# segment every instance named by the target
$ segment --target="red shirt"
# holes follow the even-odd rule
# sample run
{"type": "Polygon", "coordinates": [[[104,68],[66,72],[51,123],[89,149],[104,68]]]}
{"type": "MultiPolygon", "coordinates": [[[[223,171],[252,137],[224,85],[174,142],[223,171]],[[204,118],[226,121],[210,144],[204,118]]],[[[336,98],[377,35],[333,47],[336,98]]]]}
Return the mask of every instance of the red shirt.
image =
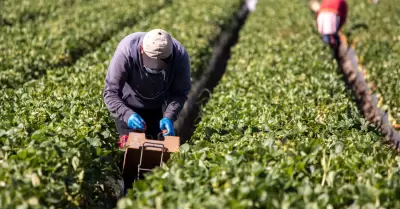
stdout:
{"type": "Polygon", "coordinates": [[[346,22],[348,9],[347,6],[347,4],[345,0],[323,0],[321,4],[320,11],[319,9],[318,13],[322,11],[327,11],[332,12],[340,16],[340,21],[339,28],[346,22]]]}

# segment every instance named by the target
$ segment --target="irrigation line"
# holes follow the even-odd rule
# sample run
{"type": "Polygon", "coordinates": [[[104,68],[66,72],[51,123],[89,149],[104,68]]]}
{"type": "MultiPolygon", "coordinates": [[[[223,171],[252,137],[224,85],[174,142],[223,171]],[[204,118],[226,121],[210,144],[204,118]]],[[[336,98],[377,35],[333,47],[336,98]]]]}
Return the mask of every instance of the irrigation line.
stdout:
{"type": "Polygon", "coordinates": [[[175,123],[177,134],[180,138],[182,144],[189,140],[194,132],[197,124],[201,119],[201,107],[207,103],[213,90],[218,84],[224,74],[225,73],[228,61],[231,55],[231,48],[235,46],[239,38],[239,34],[250,12],[255,11],[256,0],[247,0],[243,2],[227,30],[222,32],[221,36],[219,38],[218,44],[215,48],[208,66],[201,76],[194,84],[187,101],[184,106],[177,121],[175,123]]]}

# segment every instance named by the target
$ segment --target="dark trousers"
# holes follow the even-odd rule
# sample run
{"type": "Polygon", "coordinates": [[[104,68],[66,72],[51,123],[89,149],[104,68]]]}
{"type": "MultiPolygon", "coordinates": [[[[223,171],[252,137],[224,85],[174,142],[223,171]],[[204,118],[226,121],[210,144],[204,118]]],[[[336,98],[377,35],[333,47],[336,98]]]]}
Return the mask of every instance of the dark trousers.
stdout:
{"type": "MultiPolygon", "coordinates": [[[[157,109],[132,109],[138,114],[142,117],[146,124],[147,128],[145,132],[147,138],[153,139],[157,139],[157,136],[161,131],[159,124],[163,116],[163,110],[161,107],[157,109]]],[[[127,123],[117,118],[113,118],[115,122],[119,136],[128,135],[129,135],[129,132],[133,132],[134,130],[128,127],[127,123]]]]}

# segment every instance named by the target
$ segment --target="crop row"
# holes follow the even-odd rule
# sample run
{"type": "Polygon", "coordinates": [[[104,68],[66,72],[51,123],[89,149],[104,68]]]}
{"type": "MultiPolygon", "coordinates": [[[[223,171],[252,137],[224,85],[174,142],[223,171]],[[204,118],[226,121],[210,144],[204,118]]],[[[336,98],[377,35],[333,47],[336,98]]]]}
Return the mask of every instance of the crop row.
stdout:
{"type": "Polygon", "coordinates": [[[85,2],[85,0],[43,0],[39,1],[19,0],[3,0],[0,4],[1,9],[0,18],[0,27],[7,26],[11,26],[15,24],[22,23],[29,21],[37,21],[44,20],[53,16],[58,13],[58,11],[66,7],[73,8],[85,2]]]}
{"type": "Polygon", "coordinates": [[[0,154],[0,203],[4,207],[20,205],[62,206],[63,208],[78,205],[85,206],[89,205],[94,208],[109,207],[111,203],[103,201],[115,198],[121,189],[117,181],[119,174],[114,159],[116,147],[116,130],[102,99],[102,94],[106,69],[117,45],[119,40],[130,33],[138,31],[147,31],[154,28],[164,28],[185,45],[191,56],[192,67],[195,71],[201,65],[201,61],[211,53],[210,40],[217,36],[222,27],[239,5],[239,1],[226,0],[215,2],[211,0],[188,0],[172,2],[171,7],[166,7],[131,28],[127,28],[121,31],[109,41],[104,43],[95,51],[78,60],[73,66],[54,69],[49,69],[47,75],[35,81],[28,83],[20,88],[4,90],[1,96],[0,117],[3,121],[0,125],[0,143],[2,147],[0,154]]]}
{"type": "Polygon", "coordinates": [[[392,2],[388,1],[381,1],[375,5],[365,1],[352,1],[348,2],[351,9],[349,15],[349,21],[344,32],[353,32],[349,38],[358,54],[360,63],[366,72],[367,79],[374,84],[375,92],[379,95],[380,99],[379,107],[383,110],[388,112],[392,116],[395,123],[400,124],[400,35],[400,14],[392,2]],[[368,28],[362,27],[352,30],[350,29],[357,24],[364,24],[368,28]]]}
{"type": "Polygon", "coordinates": [[[358,111],[338,73],[336,63],[332,60],[330,51],[314,33],[314,24],[310,24],[311,15],[304,2],[260,0],[256,11],[250,15],[241,34],[239,43],[235,47],[227,70],[221,82],[214,91],[211,99],[202,112],[202,120],[190,142],[182,147],[182,151],[173,155],[168,164],[156,170],[143,181],[137,182],[126,198],[118,201],[118,208],[333,208],[400,208],[398,197],[400,186],[399,168],[400,158],[386,146],[382,145],[379,134],[362,117],[358,111]]]}
{"type": "Polygon", "coordinates": [[[134,25],[140,20],[146,16],[155,12],[161,7],[166,5],[169,1],[150,0],[130,1],[115,0],[111,3],[107,1],[100,1],[96,3],[88,1],[76,6],[66,7],[53,13],[53,17],[42,22],[30,21],[8,27],[4,27],[0,28],[0,42],[3,42],[0,46],[0,88],[7,87],[17,87],[32,79],[37,78],[46,73],[46,69],[58,66],[68,66],[73,64],[78,58],[91,51],[95,50],[98,45],[108,40],[124,27],[134,25]]]}

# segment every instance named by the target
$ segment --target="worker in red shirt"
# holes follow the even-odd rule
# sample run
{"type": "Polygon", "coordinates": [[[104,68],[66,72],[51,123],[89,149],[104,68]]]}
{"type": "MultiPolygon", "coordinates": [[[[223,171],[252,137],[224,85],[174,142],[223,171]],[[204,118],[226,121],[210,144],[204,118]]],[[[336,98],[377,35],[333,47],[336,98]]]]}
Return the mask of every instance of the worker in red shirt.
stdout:
{"type": "Polygon", "coordinates": [[[338,32],[345,23],[347,18],[347,14],[348,10],[346,0],[322,0],[320,7],[317,14],[317,25],[319,33],[322,35],[323,41],[335,48],[339,47],[340,41],[338,32]]]}

